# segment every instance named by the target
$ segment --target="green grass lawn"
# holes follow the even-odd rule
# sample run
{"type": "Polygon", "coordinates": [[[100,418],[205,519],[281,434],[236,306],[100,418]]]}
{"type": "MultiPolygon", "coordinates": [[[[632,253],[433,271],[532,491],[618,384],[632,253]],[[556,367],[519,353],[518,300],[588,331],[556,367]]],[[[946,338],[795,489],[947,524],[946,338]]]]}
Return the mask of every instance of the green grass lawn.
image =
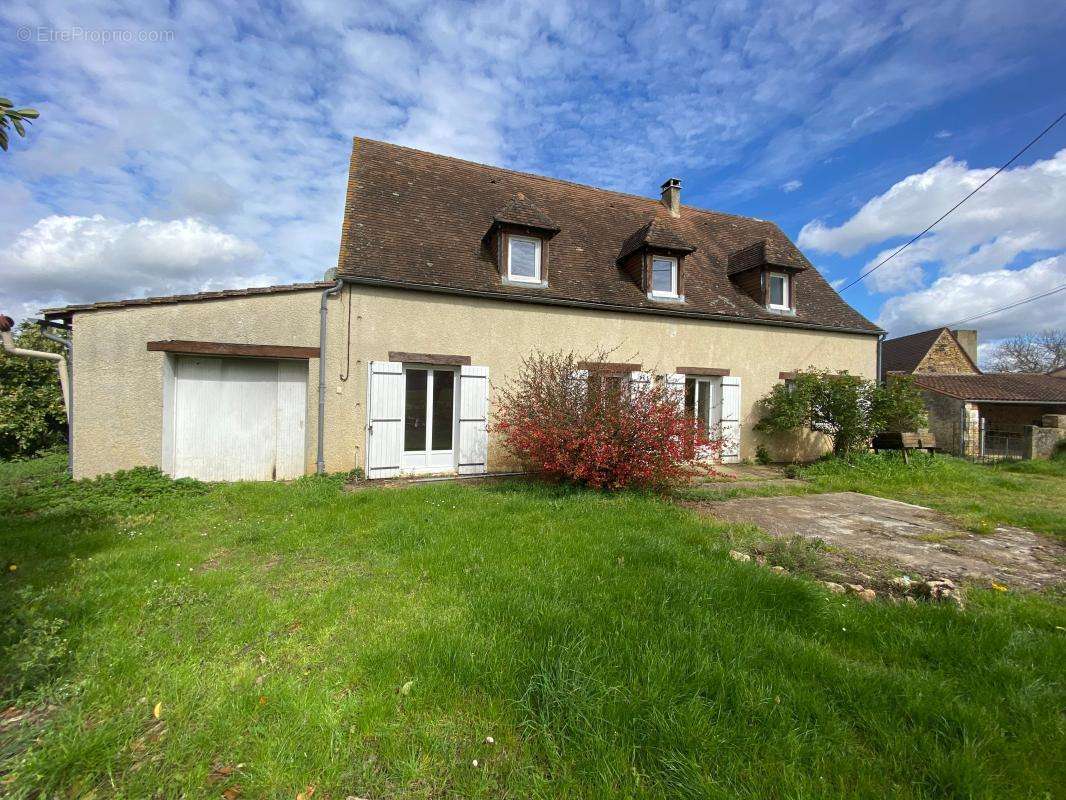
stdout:
{"type": "Polygon", "coordinates": [[[206,487],[144,473],[75,486],[61,476],[62,457],[0,467],[0,619],[0,797],[151,798],[292,798],[314,786],[314,798],[571,797],[812,798],[1061,797],[1066,780],[1066,613],[1054,598],[974,591],[965,613],[947,607],[866,605],[727,557],[732,531],[656,498],[572,491],[521,483],[443,484],[343,493],[338,478],[206,487]],[[34,711],[27,723],[7,724],[17,709],[34,711]]]}
{"type": "Polygon", "coordinates": [[[799,476],[811,482],[811,491],[856,491],[931,507],[951,515],[968,528],[980,532],[989,532],[999,525],[1013,525],[1066,538],[1066,456],[1050,461],[1027,461],[982,465],[946,456],[913,456],[907,466],[897,454],[869,454],[848,460],[825,460],[799,470],[799,476]]]}

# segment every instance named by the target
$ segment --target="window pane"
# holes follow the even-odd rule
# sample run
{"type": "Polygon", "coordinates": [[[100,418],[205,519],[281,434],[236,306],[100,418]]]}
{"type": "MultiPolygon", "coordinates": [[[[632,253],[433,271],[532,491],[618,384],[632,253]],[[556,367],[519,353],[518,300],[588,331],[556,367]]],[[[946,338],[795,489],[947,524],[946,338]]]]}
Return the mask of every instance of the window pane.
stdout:
{"type": "Polygon", "coordinates": [[[454,373],[449,370],[434,370],[432,407],[433,411],[432,442],[432,450],[451,450],[453,445],[453,423],[454,373]]]}
{"type": "Polygon", "coordinates": [[[710,382],[706,380],[699,380],[697,383],[697,394],[696,407],[700,430],[705,432],[709,430],[710,390],[710,382]]]}
{"type": "Polygon", "coordinates": [[[654,258],[652,268],[652,292],[675,293],[673,271],[674,273],[674,264],[671,260],[654,258]]]}
{"type": "Polygon", "coordinates": [[[785,305],[785,278],[777,275],[770,275],[770,305],[785,305]]]}
{"type": "Polygon", "coordinates": [[[427,370],[413,369],[406,372],[404,439],[404,450],[409,451],[424,451],[426,447],[427,389],[427,370]]]}
{"type": "Polygon", "coordinates": [[[696,380],[692,378],[687,378],[685,382],[685,412],[687,417],[691,418],[695,418],[696,412],[696,380]]]}
{"type": "Polygon", "coordinates": [[[511,276],[534,278],[538,278],[537,249],[537,243],[533,240],[513,237],[509,237],[510,249],[510,272],[511,276]]]}

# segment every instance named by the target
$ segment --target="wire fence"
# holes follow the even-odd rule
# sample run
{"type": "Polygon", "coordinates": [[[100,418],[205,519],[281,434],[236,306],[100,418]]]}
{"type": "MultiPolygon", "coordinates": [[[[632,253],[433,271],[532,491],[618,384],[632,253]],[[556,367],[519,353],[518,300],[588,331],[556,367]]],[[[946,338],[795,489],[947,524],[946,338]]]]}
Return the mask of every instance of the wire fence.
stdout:
{"type": "Polygon", "coordinates": [[[942,443],[942,447],[957,456],[974,462],[995,462],[1009,460],[1019,460],[1025,457],[1025,425],[990,422],[982,418],[971,423],[955,425],[950,442],[942,443]]]}

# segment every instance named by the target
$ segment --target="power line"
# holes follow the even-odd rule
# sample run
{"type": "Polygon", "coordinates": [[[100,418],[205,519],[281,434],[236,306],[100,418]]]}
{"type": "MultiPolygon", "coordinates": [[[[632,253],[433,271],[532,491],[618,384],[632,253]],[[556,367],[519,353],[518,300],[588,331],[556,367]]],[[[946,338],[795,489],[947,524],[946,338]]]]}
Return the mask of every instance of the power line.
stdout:
{"type": "Polygon", "coordinates": [[[859,275],[852,281],[838,291],[842,293],[863,280],[878,269],[883,266],[908,247],[913,244],[962,205],[1014,162],[1066,117],[1066,112],[1064,112],[1033,139],[984,181],[925,229],[866,272],[859,275]]]}
{"type": "Polygon", "coordinates": [[[945,327],[951,328],[971,321],[980,318],[1011,309],[1016,307],[1057,293],[1066,290],[1066,282],[1053,289],[992,310],[976,314],[961,320],[951,323],[945,327]]]}

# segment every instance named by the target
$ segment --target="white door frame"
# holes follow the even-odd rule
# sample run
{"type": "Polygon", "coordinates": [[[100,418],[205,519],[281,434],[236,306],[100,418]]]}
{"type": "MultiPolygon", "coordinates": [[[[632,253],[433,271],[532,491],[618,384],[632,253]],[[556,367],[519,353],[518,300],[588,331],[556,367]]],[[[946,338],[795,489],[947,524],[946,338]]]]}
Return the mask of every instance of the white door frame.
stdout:
{"type": "MultiPolygon", "coordinates": [[[[723,383],[722,377],[714,376],[686,375],[686,381],[692,379],[695,384],[695,394],[693,406],[694,413],[706,423],[708,434],[712,435],[721,427],[723,395],[722,387],[723,383]],[[701,383],[706,387],[705,408],[699,406],[701,383]]],[[[709,454],[700,456],[700,460],[712,460],[709,454]]]]}
{"type": "Polygon", "coordinates": [[[459,368],[454,366],[403,362],[404,388],[404,402],[402,407],[401,424],[402,438],[406,432],[406,397],[407,375],[410,370],[423,370],[427,372],[426,395],[426,449],[421,451],[408,451],[404,448],[401,453],[401,474],[428,474],[453,471],[457,469],[458,450],[457,446],[460,397],[459,368]],[[450,372],[453,376],[452,418],[451,425],[451,448],[444,450],[432,450],[433,422],[432,396],[435,372],[450,372]]]}

